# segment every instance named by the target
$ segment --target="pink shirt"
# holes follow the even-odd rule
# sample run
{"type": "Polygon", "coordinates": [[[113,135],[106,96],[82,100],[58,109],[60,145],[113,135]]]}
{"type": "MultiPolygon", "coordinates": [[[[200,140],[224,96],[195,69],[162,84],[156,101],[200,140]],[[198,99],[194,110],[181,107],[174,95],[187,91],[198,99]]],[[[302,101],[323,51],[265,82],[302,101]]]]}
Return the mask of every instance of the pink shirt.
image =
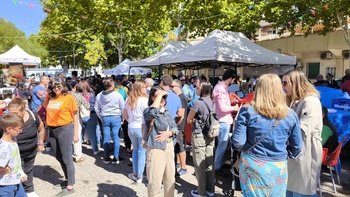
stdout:
{"type": "Polygon", "coordinates": [[[218,83],[214,88],[213,92],[215,107],[215,113],[219,114],[218,115],[219,122],[223,122],[228,124],[232,124],[233,122],[233,118],[231,112],[235,111],[234,110],[234,106],[233,108],[231,105],[230,99],[228,91],[228,86],[223,82],[218,82],[218,83]]]}

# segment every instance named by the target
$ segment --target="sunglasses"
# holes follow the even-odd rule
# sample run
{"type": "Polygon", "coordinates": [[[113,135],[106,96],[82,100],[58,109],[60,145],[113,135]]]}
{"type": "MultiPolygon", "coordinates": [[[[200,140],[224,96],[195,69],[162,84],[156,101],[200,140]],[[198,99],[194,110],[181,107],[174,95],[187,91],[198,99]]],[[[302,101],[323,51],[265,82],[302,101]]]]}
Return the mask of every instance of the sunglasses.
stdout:
{"type": "Polygon", "coordinates": [[[61,89],[64,87],[60,85],[55,85],[54,84],[53,89],[57,89],[56,88],[60,90],[61,89]]]}
{"type": "Polygon", "coordinates": [[[286,81],[282,81],[282,85],[285,86],[289,83],[286,81]]]}

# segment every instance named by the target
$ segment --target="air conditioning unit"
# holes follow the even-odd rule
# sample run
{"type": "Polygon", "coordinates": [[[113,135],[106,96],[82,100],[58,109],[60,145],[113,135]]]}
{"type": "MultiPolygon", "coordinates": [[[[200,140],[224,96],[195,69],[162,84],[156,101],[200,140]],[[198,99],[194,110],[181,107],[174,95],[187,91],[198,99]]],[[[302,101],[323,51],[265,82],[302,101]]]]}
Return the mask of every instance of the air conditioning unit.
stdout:
{"type": "Polygon", "coordinates": [[[349,52],[349,50],[343,50],[342,53],[342,55],[344,59],[348,59],[350,55],[349,52]]]}
{"type": "Polygon", "coordinates": [[[322,54],[321,52],[320,58],[323,59],[331,59],[332,57],[332,53],[330,52],[323,52],[322,54]]]}

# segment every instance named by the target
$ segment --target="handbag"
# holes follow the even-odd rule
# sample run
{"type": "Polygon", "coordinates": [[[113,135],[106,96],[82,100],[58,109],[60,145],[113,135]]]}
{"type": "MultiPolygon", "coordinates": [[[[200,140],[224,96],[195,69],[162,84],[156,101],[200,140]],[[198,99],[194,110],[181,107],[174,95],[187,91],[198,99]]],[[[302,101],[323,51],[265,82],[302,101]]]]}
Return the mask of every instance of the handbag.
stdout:
{"type": "MultiPolygon", "coordinates": [[[[267,133],[257,142],[246,151],[247,152],[248,152],[263,140],[267,137],[276,126],[278,124],[279,120],[276,120],[276,121],[267,133]]],[[[237,158],[235,162],[234,163],[234,169],[235,167],[238,172],[239,168],[240,156],[241,151],[237,152],[239,153],[236,153],[237,158]]]]}
{"type": "Polygon", "coordinates": [[[85,107],[83,106],[85,105],[81,105],[79,114],[81,118],[85,118],[90,116],[90,110],[85,107]]]}
{"type": "Polygon", "coordinates": [[[153,128],[155,119],[152,119],[150,123],[150,126],[148,130],[147,136],[143,137],[142,141],[142,145],[145,150],[147,147],[147,145],[148,139],[150,135],[153,128]]]}

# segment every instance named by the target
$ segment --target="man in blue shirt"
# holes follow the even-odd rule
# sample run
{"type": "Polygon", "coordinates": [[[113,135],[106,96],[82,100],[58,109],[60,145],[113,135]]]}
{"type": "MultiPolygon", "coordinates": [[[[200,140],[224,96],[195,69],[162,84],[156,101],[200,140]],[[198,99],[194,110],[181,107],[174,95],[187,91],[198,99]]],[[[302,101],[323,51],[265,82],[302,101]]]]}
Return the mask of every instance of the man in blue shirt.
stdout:
{"type": "Polygon", "coordinates": [[[49,81],[49,77],[47,76],[41,76],[40,79],[40,84],[34,87],[33,90],[32,97],[31,110],[34,112],[36,112],[42,104],[47,95],[47,91],[46,91],[49,81]]]}
{"type": "Polygon", "coordinates": [[[171,89],[170,91],[170,86],[172,85],[172,81],[173,81],[172,77],[168,75],[164,75],[161,79],[160,85],[168,94],[166,101],[167,101],[166,105],[169,109],[170,113],[172,117],[178,125],[179,123],[176,122],[176,120],[179,120],[184,118],[184,108],[182,108],[182,106],[181,101],[179,96],[175,94],[171,89]]]}

